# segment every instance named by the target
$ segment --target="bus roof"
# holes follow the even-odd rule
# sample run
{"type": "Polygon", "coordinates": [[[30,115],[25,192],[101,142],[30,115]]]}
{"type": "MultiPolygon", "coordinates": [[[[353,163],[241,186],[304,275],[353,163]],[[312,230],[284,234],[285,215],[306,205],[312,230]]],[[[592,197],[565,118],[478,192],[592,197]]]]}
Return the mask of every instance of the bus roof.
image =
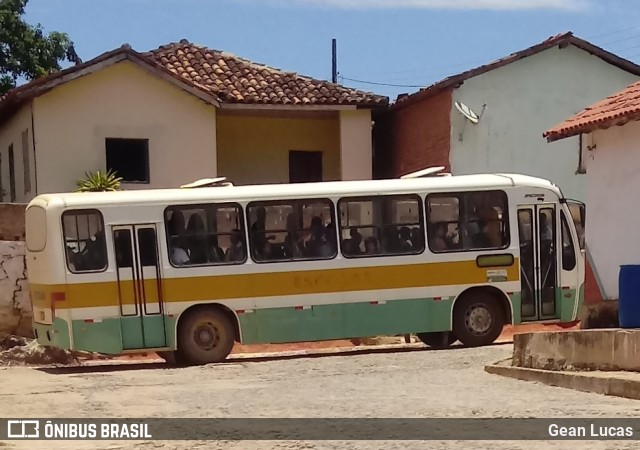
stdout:
{"type": "Polygon", "coordinates": [[[486,190],[519,186],[550,190],[562,197],[560,189],[549,180],[520,174],[478,174],[474,175],[443,176],[408,179],[399,179],[321,182],[313,183],[255,185],[187,188],[130,190],[110,192],[40,194],[34,199],[39,205],[45,204],[62,207],[86,207],[99,205],[104,206],[112,205],[162,203],[262,200],[295,197],[303,198],[368,195],[387,193],[403,193],[427,191],[486,190]]]}

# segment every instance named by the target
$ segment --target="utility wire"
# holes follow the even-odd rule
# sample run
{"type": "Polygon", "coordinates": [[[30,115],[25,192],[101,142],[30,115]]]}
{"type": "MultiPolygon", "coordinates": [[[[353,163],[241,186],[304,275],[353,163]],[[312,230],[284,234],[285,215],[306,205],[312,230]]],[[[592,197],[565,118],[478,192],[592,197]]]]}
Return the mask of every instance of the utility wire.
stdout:
{"type": "Polygon", "coordinates": [[[394,84],[368,81],[355,79],[342,76],[340,76],[341,79],[358,83],[384,86],[397,87],[420,88],[427,86],[425,85],[412,85],[394,84]]]}

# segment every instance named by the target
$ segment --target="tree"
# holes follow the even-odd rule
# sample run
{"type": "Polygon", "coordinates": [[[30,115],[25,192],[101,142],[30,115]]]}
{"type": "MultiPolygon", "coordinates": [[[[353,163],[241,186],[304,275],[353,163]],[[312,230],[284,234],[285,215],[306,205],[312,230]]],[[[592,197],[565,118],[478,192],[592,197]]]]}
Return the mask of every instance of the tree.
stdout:
{"type": "Polygon", "coordinates": [[[16,86],[17,79],[21,77],[32,80],[60,70],[60,63],[65,60],[77,64],[81,62],[74,48],[74,44],[65,33],[53,32],[45,35],[41,24],[34,26],[26,23],[23,18],[28,0],[0,0],[0,96],[16,86]]]}

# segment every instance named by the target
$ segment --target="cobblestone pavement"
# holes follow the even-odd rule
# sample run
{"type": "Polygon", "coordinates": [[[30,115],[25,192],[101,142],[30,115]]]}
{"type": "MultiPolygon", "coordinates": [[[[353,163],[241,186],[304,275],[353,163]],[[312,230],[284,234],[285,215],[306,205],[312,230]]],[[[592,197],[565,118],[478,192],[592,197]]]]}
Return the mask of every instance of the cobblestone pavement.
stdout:
{"type": "MultiPolygon", "coordinates": [[[[3,417],[311,417],[380,417],[399,418],[422,417],[621,417],[640,417],[640,402],[580,392],[486,374],[483,370],[484,365],[509,357],[512,350],[511,344],[483,348],[340,356],[236,363],[186,368],[167,368],[162,365],[120,366],[47,370],[23,368],[0,368],[0,397],[3,417]]],[[[586,449],[635,449],[634,441],[560,441],[538,442],[514,441],[435,442],[415,441],[252,441],[230,442],[207,441],[87,442],[11,442],[0,443],[0,448],[27,448],[176,449],[181,448],[260,449],[264,448],[309,449],[339,448],[354,449],[382,448],[387,449],[461,448],[488,449],[586,449]]]]}

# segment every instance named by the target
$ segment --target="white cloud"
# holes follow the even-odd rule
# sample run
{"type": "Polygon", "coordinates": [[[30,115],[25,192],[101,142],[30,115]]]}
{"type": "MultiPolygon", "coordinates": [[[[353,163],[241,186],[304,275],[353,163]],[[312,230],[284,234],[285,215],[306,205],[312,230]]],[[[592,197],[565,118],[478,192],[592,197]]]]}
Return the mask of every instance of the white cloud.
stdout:
{"type": "Polygon", "coordinates": [[[314,6],[345,9],[414,9],[469,10],[531,10],[535,9],[560,10],[581,10],[586,9],[590,6],[591,0],[269,0],[274,3],[304,6],[314,6]]]}

